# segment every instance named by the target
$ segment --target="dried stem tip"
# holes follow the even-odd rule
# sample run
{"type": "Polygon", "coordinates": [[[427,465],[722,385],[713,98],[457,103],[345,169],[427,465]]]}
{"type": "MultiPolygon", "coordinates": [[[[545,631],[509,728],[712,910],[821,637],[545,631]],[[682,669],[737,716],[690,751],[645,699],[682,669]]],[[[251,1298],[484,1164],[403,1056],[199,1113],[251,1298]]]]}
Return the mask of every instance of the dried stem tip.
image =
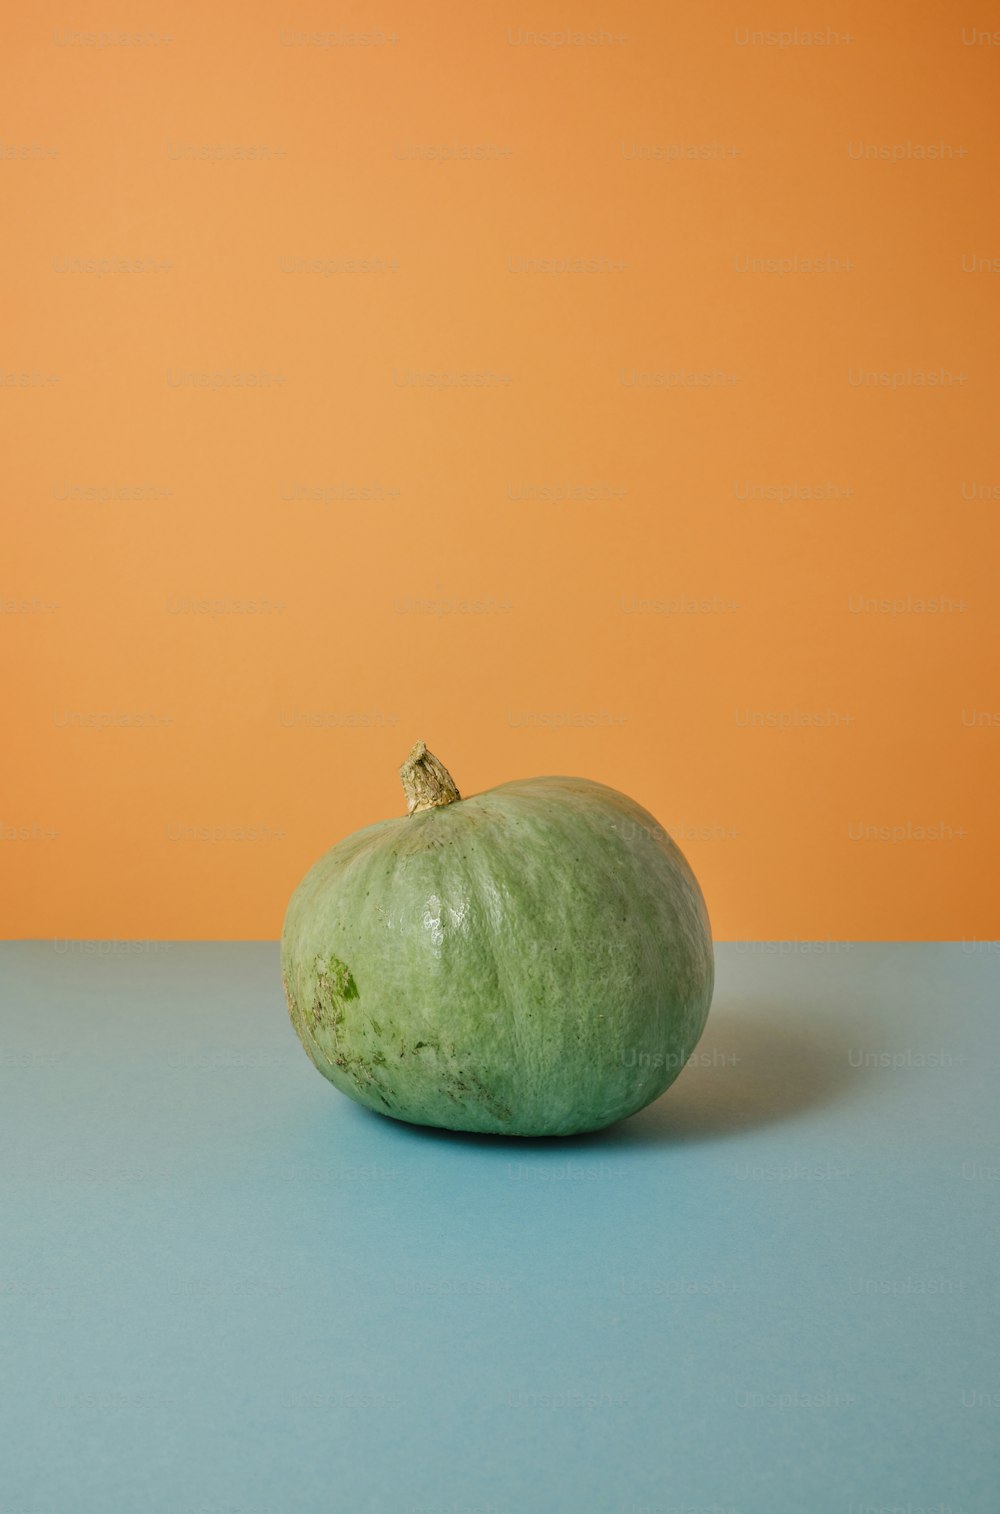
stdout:
{"type": "Polygon", "coordinates": [[[409,815],[451,803],[462,798],[449,772],[421,741],[415,744],[399,771],[407,802],[407,810],[409,815]]]}

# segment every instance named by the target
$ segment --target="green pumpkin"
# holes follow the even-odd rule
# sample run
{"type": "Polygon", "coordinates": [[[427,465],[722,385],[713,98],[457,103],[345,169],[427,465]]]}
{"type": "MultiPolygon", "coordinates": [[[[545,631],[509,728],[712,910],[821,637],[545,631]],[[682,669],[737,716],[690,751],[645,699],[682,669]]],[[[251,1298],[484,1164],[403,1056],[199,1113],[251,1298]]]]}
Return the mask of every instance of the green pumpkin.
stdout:
{"type": "Polygon", "coordinates": [[[708,915],[699,886],[679,848],[646,810],[611,787],[579,777],[544,777],[507,783],[463,800],[445,768],[418,742],[401,770],[410,814],[370,825],[335,845],[308,873],[288,904],[281,944],[283,982],[291,1020],[314,1066],[340,1090],[369,1108],[399,1120],[459,1130],[522,1136],[563,1136],[599,1129],[636,1112],[660,1095],[678,1074],[701,1036],[711,1001],[715,966],[708,915]]]}

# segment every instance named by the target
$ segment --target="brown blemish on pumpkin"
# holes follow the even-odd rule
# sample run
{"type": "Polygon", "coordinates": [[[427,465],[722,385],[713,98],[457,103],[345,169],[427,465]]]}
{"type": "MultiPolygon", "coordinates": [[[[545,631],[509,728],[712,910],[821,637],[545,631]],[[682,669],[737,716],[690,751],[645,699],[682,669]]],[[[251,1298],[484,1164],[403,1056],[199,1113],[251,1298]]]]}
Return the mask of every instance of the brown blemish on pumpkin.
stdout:
{"type": "Polygon", "coordinates": [[[452,1074],[447,1077],[442,1087],[442,1092],[454,1102],[461,1104],[466,1102],[466,1096],[471,1095],[472,1099],[481,1104],[495,1119],[506,1122],[512,1118],[512,1113],[509,1107],[493,1095],[481,1080],[474,1073],[461,1074],[452,1074]]]}

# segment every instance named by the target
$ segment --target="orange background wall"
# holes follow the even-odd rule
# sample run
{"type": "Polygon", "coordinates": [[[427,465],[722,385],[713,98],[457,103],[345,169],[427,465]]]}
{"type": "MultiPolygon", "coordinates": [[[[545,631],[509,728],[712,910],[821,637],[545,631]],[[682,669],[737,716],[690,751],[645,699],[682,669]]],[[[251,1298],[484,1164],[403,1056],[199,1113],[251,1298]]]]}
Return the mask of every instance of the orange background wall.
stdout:
{"type": "Polygon", "coordinates": [[[4,934],[64,938],[276,937],[288,893],[317,854],[349,831],[402,809],[396,770],[415,738],[425,739],[468,793],[539,772],[588,775],[631,793],[673,831],[701,877],[718,938],[963,938],[998,936],[997,647],[1000,34],[995,7],[940,4],[444,4],[127,6],[20,5],[2,20],[2,497],[0,622],[5,698],[0,812],[4,934]],[[550,46],[536,35],[567,25],[605,38],[550,46]],[[80,35],[86,25],[132,36],[129,42],[80,35]]]}

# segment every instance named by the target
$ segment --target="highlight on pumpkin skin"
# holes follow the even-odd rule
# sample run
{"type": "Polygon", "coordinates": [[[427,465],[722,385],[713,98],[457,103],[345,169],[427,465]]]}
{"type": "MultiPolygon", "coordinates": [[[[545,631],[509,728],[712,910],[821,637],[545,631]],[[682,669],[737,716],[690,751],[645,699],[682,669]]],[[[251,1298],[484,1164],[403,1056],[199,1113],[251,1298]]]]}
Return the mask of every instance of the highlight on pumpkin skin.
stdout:
{"type": "Polygon", "coordinates": [[[429,751],[424,742],[418,741],[412,748],[399,773],[407,800],[407,815],[443,806],[461,799],[460,793],[449,772],[439,760],[429,751]]]}

